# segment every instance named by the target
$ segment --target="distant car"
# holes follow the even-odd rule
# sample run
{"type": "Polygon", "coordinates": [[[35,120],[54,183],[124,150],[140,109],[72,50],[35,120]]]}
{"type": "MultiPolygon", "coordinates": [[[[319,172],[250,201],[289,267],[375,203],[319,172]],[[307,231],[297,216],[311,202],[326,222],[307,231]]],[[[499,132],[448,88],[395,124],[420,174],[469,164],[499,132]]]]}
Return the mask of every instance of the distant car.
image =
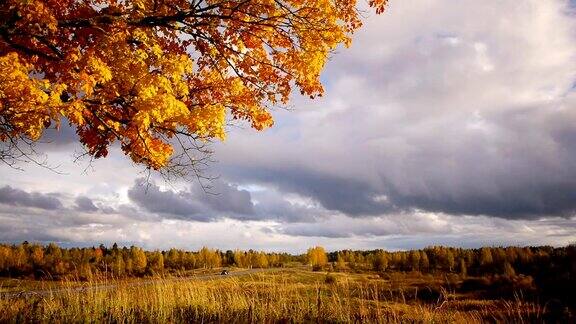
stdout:
{"type": "Polygon", "coordinates": [[[220,275],[229,275],[229,271],[227,270],[223,270],[220,275]]]}

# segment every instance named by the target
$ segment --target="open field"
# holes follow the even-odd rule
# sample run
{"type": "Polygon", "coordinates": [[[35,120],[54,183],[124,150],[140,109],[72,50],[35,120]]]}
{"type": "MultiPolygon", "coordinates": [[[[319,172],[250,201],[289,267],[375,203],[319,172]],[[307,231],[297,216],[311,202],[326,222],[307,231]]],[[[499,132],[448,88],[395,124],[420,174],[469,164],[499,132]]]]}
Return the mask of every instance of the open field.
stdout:
{"type": "Polygon", "coordinates": [[[52,293],[14,297],[1,297],[0,302],[0,322],[179,322],[183,321],[206,322],[370,322],[466,322],[470,323],[488,321],[523,322],[545,321],[549,316],[559,316],[545,306],[525,300],[520,296],[509,300],[485,299],[470,293],[457,292],[458,282],[448,282],[440,276],[395,273],[385,277],[374,273],[336,273],[314,272],[298,269],[286,269],[254,273],[233,277],[214,277],[209,280],[191,279],[187,280],[157,279],[147,285],[133,285],[134,281],[120,280],[109,283],[114,285],[114,289],[88,289],[100,285],[96,283],[83,284],[88,288],[81,291],[74,289],[61,290],[61,288],[73,288],[79,283],[71,282],[59,283],[52,293]]]}
{"type": "MultiPolygon", "coordinates": [[[[62,282],[54,281],[11,279],[0,279],[0,298],[16,298],[22,296],[46,296],[68,292],[72,291],[77,292],[82,292],[88,290],[110,290],[118,288],[119,285],[128,286],[133,286],[152,285],[156,284],[160,281],[165,282],[180,282],[192,280],[213,280],[223,278],[220,272],[224,269],[202,269],[202,271],[187,271],[175,276],[170,276],[162,278],[126,278],[122,280],[95,280],[91,282],[79,281],[66,281],[62,282]]],[[[277,269],[270,268],[264,269],[235,269],[226,276],[233,277],[244,276],[263,272],[276,271],[277,269]]],[[[231,269],[226,270],[231,271],[231,269]]]]}
{"type": "Polygon", "coordinates": [[[222,251],[204,248],[198,251],[146,251],[137,247],[100,247],[63,249],[52,243],[46,246],[24,243],[20,245],[0,245],[0,322],[271,322],[469,322],[558,322],[576,322],[574,288],[576,268],[576,246],[558,247],[485,247],[478,249],[431,247],[419,250],[389,252],[384,250],[360,251],[343,250],[328,253],[321,247],[310,248],[304,256],[253,251],[222,251]],[[229,276],[218,275],[222,269],[232,270],[229,276]]]}

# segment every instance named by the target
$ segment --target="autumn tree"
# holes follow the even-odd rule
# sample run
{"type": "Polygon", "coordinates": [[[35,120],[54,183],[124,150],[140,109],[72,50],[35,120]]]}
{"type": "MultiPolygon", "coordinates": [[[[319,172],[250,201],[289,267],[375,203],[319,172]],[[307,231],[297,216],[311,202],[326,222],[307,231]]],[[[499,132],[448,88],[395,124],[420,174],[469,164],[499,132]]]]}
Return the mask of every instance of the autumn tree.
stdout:
{"type": "Polygon", "coordinates": [[[503,274],[506,276],[510,277],[514,277],[516,274],[514,267],[508,262],[507,261],[504,263],[503,270],[503,274]]]}
{"type": "Polygon", "coordinates": [[[244,268],[248,267],[248,263],[246,259],[246,256],[244,252],[239,250],[236,250],[233,252],[234,256],[234,263],[237,267],[244,268]]]}
{"type": "Polygon", "coordinates": [[[467,267],[465,259],[460,259],[459,270],[460,274],[462,278],[466,278],[467,276],[467,267]]]}
{"type": "Polygon", "coordinates": [[[379,271],[385,271],[388,267],[388,258],[387,254],[383,251],[377,251],[373,259],[373,269],[379,271]]]}
{"type": "Polygon", "coordinates": [[[45,261],[44,256],[44,251],[42,247],[38,245],[34,245],[31,249],[31,259],[32,263],[35,268],[39,268],[43,266],[45,261]]]}
{"type": "MultiPolygon", "coordinates": [[[[341,254],[342,253],[337,253],[337,256],[335,264],[335,268],[338,270],[343,270],[347,268],[346,263],[344,259],[341,254]]],[[[377,267],[377,265],[374,265],[374,267],[377,267]]]]}
{"type": "Polygon", "coordinates": [[[308,263],[309,264],[315,269],[320,269],[324,267],[328,262],[328,260],[326,252],[324,248],[319,246],[315,246],[317,247],[309,248],[306,254],[306,258],[308,263]]]}
{"type": "Polygon", "coordinates": [[[217,250],[208,249],[207,247],[203,247],[198,253],[198,260],[201,266],[205,268],[210,268],[210,269],[221,266],[221,258],[217,250]]]}
{"type": "Polygon", "coordinates": [[[12,268],[14,259],[13,256],[13,250],[10,248],[6,246],[0,246],[0,272],[5,271],[3,272],[7,272],[12,268]]]}
{"type": "MultiPolygon", "coordinates": [[[[270,107],[287,104],[294,89],[311,98],[323,95],[320,74],[329,56],[341,44],[348,46],[353,32],[362,26],[356,0],[205,0],[5,0],[0,3],[0,139],[2,144],[0,159],[9,164],[30,154],[20,144],[31,144],[40,139],[45,129],[67,123],[75,129],[88,154],[94,158],[106,157],[112,144],[117,143],[132,160],[151,169],[185,174],[190,167],[197,171],[201,165],[206,141],[226,138],[225,126],[229,120],[243,120],[259,131],[273,125],[270,107]]],[[[373,0],[368,2],[380,14],[387,0],[373,0]]]]}
{"type": "Polygon", "coordinates": [[[166,254],[165,259],[164,257],[165,261],[166,266],[167,266],[174,269],[181,269],[183,268],[182,255],[181,251],[178,250],[174,248],[172,248],[166,254]]]}
{"type": "Polygon", "coordinates": [[[420,251],[420,270],[423,271],[428,271],[429,267],[429,259],[427,254],[426,251],[420,251]]]}
{"type": "Polygon", "coordinates": [[[451,273],[455,265],[455,258],[453,252],[449,249],[447,249],[445,257],[445,265],[448,269],[451,273]]]}
{"type": "Polygon", "coordinates": [[[152,274],[162,274],[164,270],[164,258],[162,253],[158,251],[154,251],[156,252],[151,253],[149,257],[148,258],[148,268],[152,274]]]}
{"type": "Polygon", "coordinates": [[[133,270],[135,274],[142,274],[145,272],[147,264],[147,259],[146,255],[142,249],[134,246],[133,245],[130,249],[130,259],[132,263],[132,270],[133,270]]]}
{"type": "Polygon", "coordinates": [[[182,254],[182,267],[187,270],[196,268],[197,266],[198,268],[198,263],[199,263],[194,253],[187,252],[182,254]]]}
{"type": "Polygon", "coordinates": [[[277,253],[267,254],[268,267],[276,267],[283,266],[280,255],[276,254],[277,253]]]}
{"type": "Polygon", "coordinates": [[[415,250],[411,250],[409,256],[410,262],[410,266],[412,271],[418,271],[420,268],[420,259],[421,257],[419,251],[415,250]]]}
{"type": "Polygon", "coordinates": [[[482,247],[480,251],[480,256],[479,263],[482,269],[484,270],[488,270],[493,264],[493,256],[490,248],[486,247],[482,247]]]}
{"type": "Polygon", "coordinates": [[[63,258],[62,249],[57,245],[51,242],[46,249],[46,262],[50,267],[52,274],[62,274],[64,271],[64,262],[63,258]]]}
{"type": "Polygon", "coordinates": [[[255,254],[256,260],[254,267],[261,268],[267,268],[269,265],[269,263],[267,255],[263,252],[258,252],[260,253],[255,254]]]}
{"type": "Polygon", "coordinates": [[[127,268],[129,269],[129,273],[131,273],[132,265],[131,267],[132,261],[133,260],[128,260],[130,261],[130,265],[128,268],[126,265],[126,263],[123,258],[122,255],[116,255],[112,257],[112,266],[111,268],[114,275],[119,276],[124,276],[125,272],[126,272],[127,268]]]}

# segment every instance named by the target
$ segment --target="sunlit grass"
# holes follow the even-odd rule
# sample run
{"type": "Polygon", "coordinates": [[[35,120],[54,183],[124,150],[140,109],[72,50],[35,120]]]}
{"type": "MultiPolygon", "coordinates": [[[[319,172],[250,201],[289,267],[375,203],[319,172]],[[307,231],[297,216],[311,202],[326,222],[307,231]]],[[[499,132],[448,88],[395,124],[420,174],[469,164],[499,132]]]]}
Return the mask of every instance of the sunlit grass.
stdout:
{"type": "Polygon", "coordinates": [[[77,282],[60,283],[59,288],[71,288],[63,290],[52,287],[52,294],[0,299],[0,322],[8,322],[139,322],[276,322],[280,321],[299,322],[323,321],[328,322],[462,322],[473,323],[487,320],[496,321],[530,321],[541,316],[542,310],[538,306],[521,300],[506,301],[466,300],[445,290],[440,291],[437,300],[422,301],[418,298],[418,285],[422,279],[405,276],[396,278],[393,282],[371,274],[330,274],[333,278],[328,281],[326,273],[316,273],[298,270],[286,270],[275,272],[266,272],[239,277],[220,278],[216,280],[195,280],[175,281],[171,279],[156,279],[148,284],[134,285],[134,281],[116,280],[108,281],[109,289],[101,289],[103,283],[86,283],[96,289],[76,290],[77,282]]]}

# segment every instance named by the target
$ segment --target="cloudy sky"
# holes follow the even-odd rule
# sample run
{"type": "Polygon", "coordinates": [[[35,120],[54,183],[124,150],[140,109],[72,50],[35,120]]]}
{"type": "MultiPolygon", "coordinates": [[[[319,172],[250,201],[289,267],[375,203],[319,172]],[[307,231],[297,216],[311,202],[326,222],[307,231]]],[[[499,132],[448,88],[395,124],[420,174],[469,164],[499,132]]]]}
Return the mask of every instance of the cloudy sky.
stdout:
{"type": "Polygon", "coordinates": [[[371,248],[404,249],[439,244],[454,246],[564,244],[576,241],[576,8],[567,0],[423,0],[393,1],[383,16],[368,14],[364,28],[355,35],[352,49],[340,49],[327,66],[323,78],[327,90],[323,99],[311,101],[295,97],[290,110],[275,110],[276,127],[262,133],[240,127],[231,128],[228,141],[214,145],[216,163],[210,166],[210,174],[220,176],[212,184],[214,194],[206,194],[195,181],[167,183],[154,177],[144,186],[143,173],[116,150],[107,158],[88,165],[88,161],[71,162],[75,151],[79,151],[68,129],[48,136],[57,140],[45,148],[51,165],[57,165],[61,174],[22,164],[23,172],[0,166],[0,241],[55,241],[68,246],[118,242],[162,249],[172,247],[197,249],[205,245],[222,249],[249,248],[277,251],[300,252],[317,243],[331,250],[371,248]]]}

